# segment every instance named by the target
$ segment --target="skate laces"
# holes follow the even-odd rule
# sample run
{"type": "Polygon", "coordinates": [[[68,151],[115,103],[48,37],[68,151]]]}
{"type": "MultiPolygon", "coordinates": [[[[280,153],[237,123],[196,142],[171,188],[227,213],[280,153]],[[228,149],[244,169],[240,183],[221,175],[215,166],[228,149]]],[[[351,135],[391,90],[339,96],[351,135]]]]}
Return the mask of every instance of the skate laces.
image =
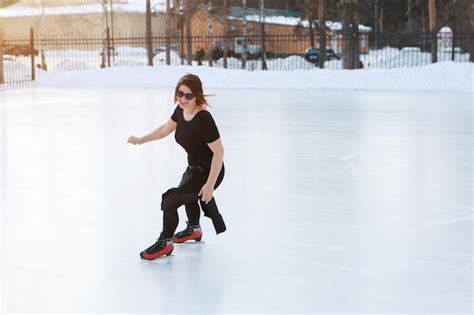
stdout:
{"type": "Polygon", "coordinates": [[[161,236],[160,234],[160,236],[154,244],[147,249],[148,251],[152,251],[152,252],[165,248],[168,242],[168,240],[161,236]]]}
{"type": "Polygon", "coordinates": [[[190,221],[186,221],[187,226],[184,230],[177,233],[177,236],[180,237],[190,236],[194,231],[194,230],[198,231],[200,230],[200,226],[194,227],[188,222],[190,221]]]}

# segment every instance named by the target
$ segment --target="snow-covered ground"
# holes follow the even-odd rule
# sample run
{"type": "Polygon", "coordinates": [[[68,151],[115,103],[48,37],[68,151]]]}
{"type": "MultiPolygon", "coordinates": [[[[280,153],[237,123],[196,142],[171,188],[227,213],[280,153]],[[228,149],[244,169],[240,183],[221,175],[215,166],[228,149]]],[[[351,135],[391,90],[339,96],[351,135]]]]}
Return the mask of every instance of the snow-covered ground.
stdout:
{"type": "MultiPolygon", "coordinates": [[[[389,47],[361,55],[361,60],[364,66],[364,70],[373,69],[387,69],[396,68],[400,70],[386,72],[390,79],[392,74],[405,73],[405,68],[427,65],[431,65],[431,54],[420,52],[419,48],[410,48],[398,49],[389,47]]],[[[100,69],[102,61],[99,50],[93,51],[71,50],[52,50],[44,52],[48,71],[37,70],[37,77],[41,78],[56,73],[68,71],[100,69]]],[[[343,73],[330,72],[330,76],[326,70],[342,69],[342,62],[338,60],[327,61],[324,70],[320,70],[300,56],[295,55],[285,58],[267,59],[267,69],[273,71],[313,70],[309,72],[302,72],[304,79],[308,76],[317,78],[334,77],[345,77],[343,73]]],[[[117,46],[116,55],[111,57],[112,68],[121,67],[134,67],[147,65],[146,49],[142,48],[126,46],[117,46]]],[[[17,57],[5,56],[5,76],[7,81],[29,80],[31,76],[30,69],[31,60],[26,57],[17,57]]],[[[469,60],[469,54],[462,54],[458,52],[455,55],[455,61],[461,63],[466,69],[470,69],[469,60]]],[[[262,69],[262,64],[260,60],[248,60],[246,66],[246,70],[255,71],[262,69]]],[[[228,69],[241,69],[241,60],[233,58],[228,58],[228,69]]],[[[165,65],[165,52],[160,52],[154,58],[154,66],[165,65]]],[[[173,50],[171,56],[171,65],[187,64],[173,50]]],[[[442,62],[451,60],[451,54],[446,50],[438,53],[438,60],[442,62]]],[[[223,68],[223,58],[213,63],[213,68],[223,68]]],[[[446,74],[440,73],[440,80],[451,81],[451,77],[447,79],[446,74]]],[[[408,78],[408,86],[415,87],[408,78]]],[[[139,75],[143,70],[137,69],[135,70],[139,75]]],[[[368,73],[363,76],[371,77],[372,73],[368,73]]],[[[37,58],[35,63],[39,64],[41,60],[37,58]]],[[[65,76],[82,75],[74,73],[65,76]]],[[[208,65],[208,61],[204,61],[204,66],[208,65]]],[[[425,86],[424,82],[416,83],[425,86]]],[[[130,68],[123,71],[130,72],[130,68]]],[[[409,73],[419,70],[410,70],[409,73]]],[[[194,60],[192,65],[197,65],[194,60]]],[[[329,82],[334,82],[330,78],[329,82]]],[[[114,69],[113,71],[122,71],[114,69]]],[[[292,74],[284,74],[287,76],[292,74]]]]}
{"type": "Polygon", "coordinates": [[[99,70],[63,72],[55,75],[41,77],[35,85],[44,87],[121,88],[172,88],[180,77],[188,72],[198,74],[203,80],[207,88],[214,89],[226,88],[251,89],[273,89],[366,90],[403,91],[436,91],[465,92],[472,93],[473,85],[472,79],[474,66],[472,63],[463,63],[443,62],[427,66],[393,69],[350,70],[322,70],[316,71],[300,70],[287,72],[273,71],[259,71],[251,72],[243,70],[228,70],[216,68],[183,66],[129,67],[117,67],[99,70]]]}

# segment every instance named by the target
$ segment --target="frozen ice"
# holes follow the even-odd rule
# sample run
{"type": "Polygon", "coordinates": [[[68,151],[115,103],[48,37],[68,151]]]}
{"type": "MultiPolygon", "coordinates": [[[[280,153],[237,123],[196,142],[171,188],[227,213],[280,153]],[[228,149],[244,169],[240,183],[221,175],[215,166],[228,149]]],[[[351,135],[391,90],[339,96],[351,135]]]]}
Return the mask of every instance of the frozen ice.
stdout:
{"type": "MultiPolygon", "coordinates": [[[[225,150],[226,178],[214,194],[229,229],[216,237],[210,220],[201,216],[205,242],[176,245],[172,256],[151,262],[139,260],[139,252],[154,242],[162,228],[161,193],[178,184],[186,165],[186,154],[171,137],[140,146],[126,144],[129,135],[143,135],[163,123],[173,112],[172,89],[81,89],[37,88],[0,93],[1,155],[2,313],[52,312],[97,313],[250,313],[472,313],[472,93],[453,93],[221,89],[211,99],[211,111],[219,127],[225,150]]],[[[186,212],[180,208],[180,230],[185,226],[186,212]]]]}

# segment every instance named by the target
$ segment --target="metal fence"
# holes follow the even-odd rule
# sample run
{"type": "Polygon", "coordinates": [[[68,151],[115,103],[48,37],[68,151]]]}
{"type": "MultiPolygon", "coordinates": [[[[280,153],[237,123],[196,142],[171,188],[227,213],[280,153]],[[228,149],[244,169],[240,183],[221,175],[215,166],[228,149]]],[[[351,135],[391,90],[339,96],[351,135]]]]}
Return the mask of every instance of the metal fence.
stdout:
{"type": "MultiPolygon", "coordinates": [[[[1,44],[3,48],[3,83],[0,82],[0,89],[26,86],[39,77],[65,71],[99,69],[108,67],[131,66],[148,66],[147,40],[143,35],[117,35],[104,39],[98,36],[68,38],[50,37],[40,39],[31,34],[19,37],[5,36],[1,44]]],[[[289,71],[301,69],[318,70],[318,49],[313,49],[310,54],[306,53],[311,45],[311,37],[306,34],[265,35],[264,46],[260,36],[246,36],[239,35],[223,37],[202,35],[189,38],[180,36],[172,37],[153,37],[151,45],[154,65],[188,65],[187,51],[190,46],[192,52],[190,59],[193,66],[199,65],[233,69],[246,69],[250,71],[264,70],[262,55],[264,50],[266,70],[289,71]],[[166,56],[167,43],[170,47],[170,57],[168,63],[166,56]],[[224,47],[227,48],[227,66],[224,61],[224,47]]],[[[438,62],[452,60],[456,62],[469,62],[470,58],[469,49],[474,43],[474,33],[459,33],[454,36],[450,35],[436,36],[429,34],[359,34],[359,66],[364,69],[409,67],[432,64],[432,46],[436,45],[438,62]]],[[[348,40],[341,35],[336,34],[327,39],[327,59],[323,67],[327,69],[343,69],[342,51],[344,44],[348,40]]],[[[317,46],[318,39],[313,38],[317,46]]]]}

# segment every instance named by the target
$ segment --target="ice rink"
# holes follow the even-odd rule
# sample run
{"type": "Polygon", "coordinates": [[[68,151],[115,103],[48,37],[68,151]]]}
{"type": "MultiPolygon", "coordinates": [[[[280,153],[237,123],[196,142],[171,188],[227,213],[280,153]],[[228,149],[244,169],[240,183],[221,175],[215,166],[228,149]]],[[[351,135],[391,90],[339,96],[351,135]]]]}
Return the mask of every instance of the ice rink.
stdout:
{"type": "MultiPolygon", "coordinates": [[[[215,90],[210,109],[220,130],[225,150],[226,178],[214,194],[229,230],[216,236],[209,218],[201,217],[205,242],[176,245],[172,256],[154,261],[140,261],[139,252],[154,243],[162,228],[161,193],[178,184],[186,165],[186,154],[172,138],[139,146],[126,144],[129,135],[143,136],[168,119],[174,108],[171,89],[56,89],[40,88],[0,93],[2,314],[31,312],[52,313],[318,313],[472,313],[472,213],[473,146],[472,95],[467,93],[436,93],[267,90],[215,90]]],[[[185,226],[186,212],[181,208],[179,231],[185,226]]]]}

